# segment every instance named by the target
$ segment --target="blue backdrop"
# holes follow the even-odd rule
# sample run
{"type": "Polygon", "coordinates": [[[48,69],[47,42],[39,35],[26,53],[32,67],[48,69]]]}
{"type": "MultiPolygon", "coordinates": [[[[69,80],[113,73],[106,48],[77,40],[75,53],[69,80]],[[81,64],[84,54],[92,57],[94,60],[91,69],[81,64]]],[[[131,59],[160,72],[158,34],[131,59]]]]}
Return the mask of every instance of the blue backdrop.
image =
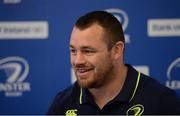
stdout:
{"type": "Polygon", "coordinates": [[[131,64],[140,71],[157,79],[161,83],[175,90],[180,96],[180,6],[180,0],[151,0],[147,1],[141,0],[136,1],[130,0],[74,0],[76,1],[68,0],[1,0],[0,3],[0,114],[45,114],[55,95],[74,81],[74,77],[71,70],[69,54],[69,40],[71,31],[74,23],[78,17],[90,11],[97,10],[105,10],[116,16],[119,20],[122,23],[126,38],[126,43],[125,62],[131,64]]]}

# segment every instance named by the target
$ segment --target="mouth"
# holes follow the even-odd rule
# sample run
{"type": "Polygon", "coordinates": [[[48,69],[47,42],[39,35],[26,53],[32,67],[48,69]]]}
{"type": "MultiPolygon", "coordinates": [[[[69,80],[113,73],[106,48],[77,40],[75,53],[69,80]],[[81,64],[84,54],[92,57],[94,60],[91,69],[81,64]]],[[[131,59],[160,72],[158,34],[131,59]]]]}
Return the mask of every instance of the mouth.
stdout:
{"type": "Polygon", "coordinates": [[[80,77],[87,77],[91,70],[92,72],[93,68],[85,69],[87,68],[76,68],[76,74],[80,77]]]}
{"type": "Polygon", "coordinates": [[[91,69],[79,68],[78,69],[77,67],[76,72],[81,73],[83,73],[93,70],[91,69]]]}

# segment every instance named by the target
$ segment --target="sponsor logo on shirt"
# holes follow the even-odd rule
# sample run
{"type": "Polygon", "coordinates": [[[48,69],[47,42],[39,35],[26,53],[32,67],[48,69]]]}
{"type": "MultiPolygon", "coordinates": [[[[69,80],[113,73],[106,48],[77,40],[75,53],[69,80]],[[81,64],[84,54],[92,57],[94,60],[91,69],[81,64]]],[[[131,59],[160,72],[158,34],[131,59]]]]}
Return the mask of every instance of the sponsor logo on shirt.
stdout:
{"type": "Polygon", "coordinates": [[[127,110],[126,115],[131,115],[138,116],[142,115],[142,114],[144,111],[144,106],[140,104],[137,104],[131,107],[127,110]]]}
{"type": "Polygon", "coordinates": [[[75,109],[70,109],[72,110],[67,110],[66,112],[66,116],[77,116],[77,113],[75,113],[79,110],[75,109]]]}

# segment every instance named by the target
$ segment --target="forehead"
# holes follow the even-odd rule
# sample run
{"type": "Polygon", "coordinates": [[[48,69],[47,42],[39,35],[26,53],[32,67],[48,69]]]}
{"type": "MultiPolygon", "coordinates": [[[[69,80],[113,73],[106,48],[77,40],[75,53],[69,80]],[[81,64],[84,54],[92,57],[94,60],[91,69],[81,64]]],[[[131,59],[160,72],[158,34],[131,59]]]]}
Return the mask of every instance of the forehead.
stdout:
{"type": "Polygon", "coordinates": [[[89,46],[93,47],[92,46],[96,47],[104,45],[107,46],[105,42],[105,38],[104,34],[105,35],[102,27],[97,24],[93,24],[93,25],[87,28],[82,30],[76,27],[74,27],[72,32],[70,42],[70,46],[78,47],[85,46],[89,46]]]}

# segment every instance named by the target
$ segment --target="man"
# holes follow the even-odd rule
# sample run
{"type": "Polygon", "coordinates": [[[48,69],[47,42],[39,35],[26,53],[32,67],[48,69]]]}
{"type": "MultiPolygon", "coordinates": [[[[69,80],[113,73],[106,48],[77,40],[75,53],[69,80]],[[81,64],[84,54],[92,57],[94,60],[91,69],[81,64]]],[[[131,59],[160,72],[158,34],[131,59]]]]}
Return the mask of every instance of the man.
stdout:
{"type": "Polygon", "coordinates": [[[71,63],[75,73],[77,80],[73,85],[58,94],[55,99],[48,112],[48,114],[58,114],[69,115],[96,114],[100,115],[107,114],[135,115],[148,114],[179,114],[177,107],[178,107],[178,100],[177,96],[175,92],[160,84],[152,78],[146,76],[137,71],[131,66],[127,64],[124,64],[123,58],[124,56],[124,46],[125,42],[123,31],[120,22],[112,15],[106,12],[102,11],[95,11],[87,14],[79,18],[76,23],[72,31],[70,42],[71,63]]]}

